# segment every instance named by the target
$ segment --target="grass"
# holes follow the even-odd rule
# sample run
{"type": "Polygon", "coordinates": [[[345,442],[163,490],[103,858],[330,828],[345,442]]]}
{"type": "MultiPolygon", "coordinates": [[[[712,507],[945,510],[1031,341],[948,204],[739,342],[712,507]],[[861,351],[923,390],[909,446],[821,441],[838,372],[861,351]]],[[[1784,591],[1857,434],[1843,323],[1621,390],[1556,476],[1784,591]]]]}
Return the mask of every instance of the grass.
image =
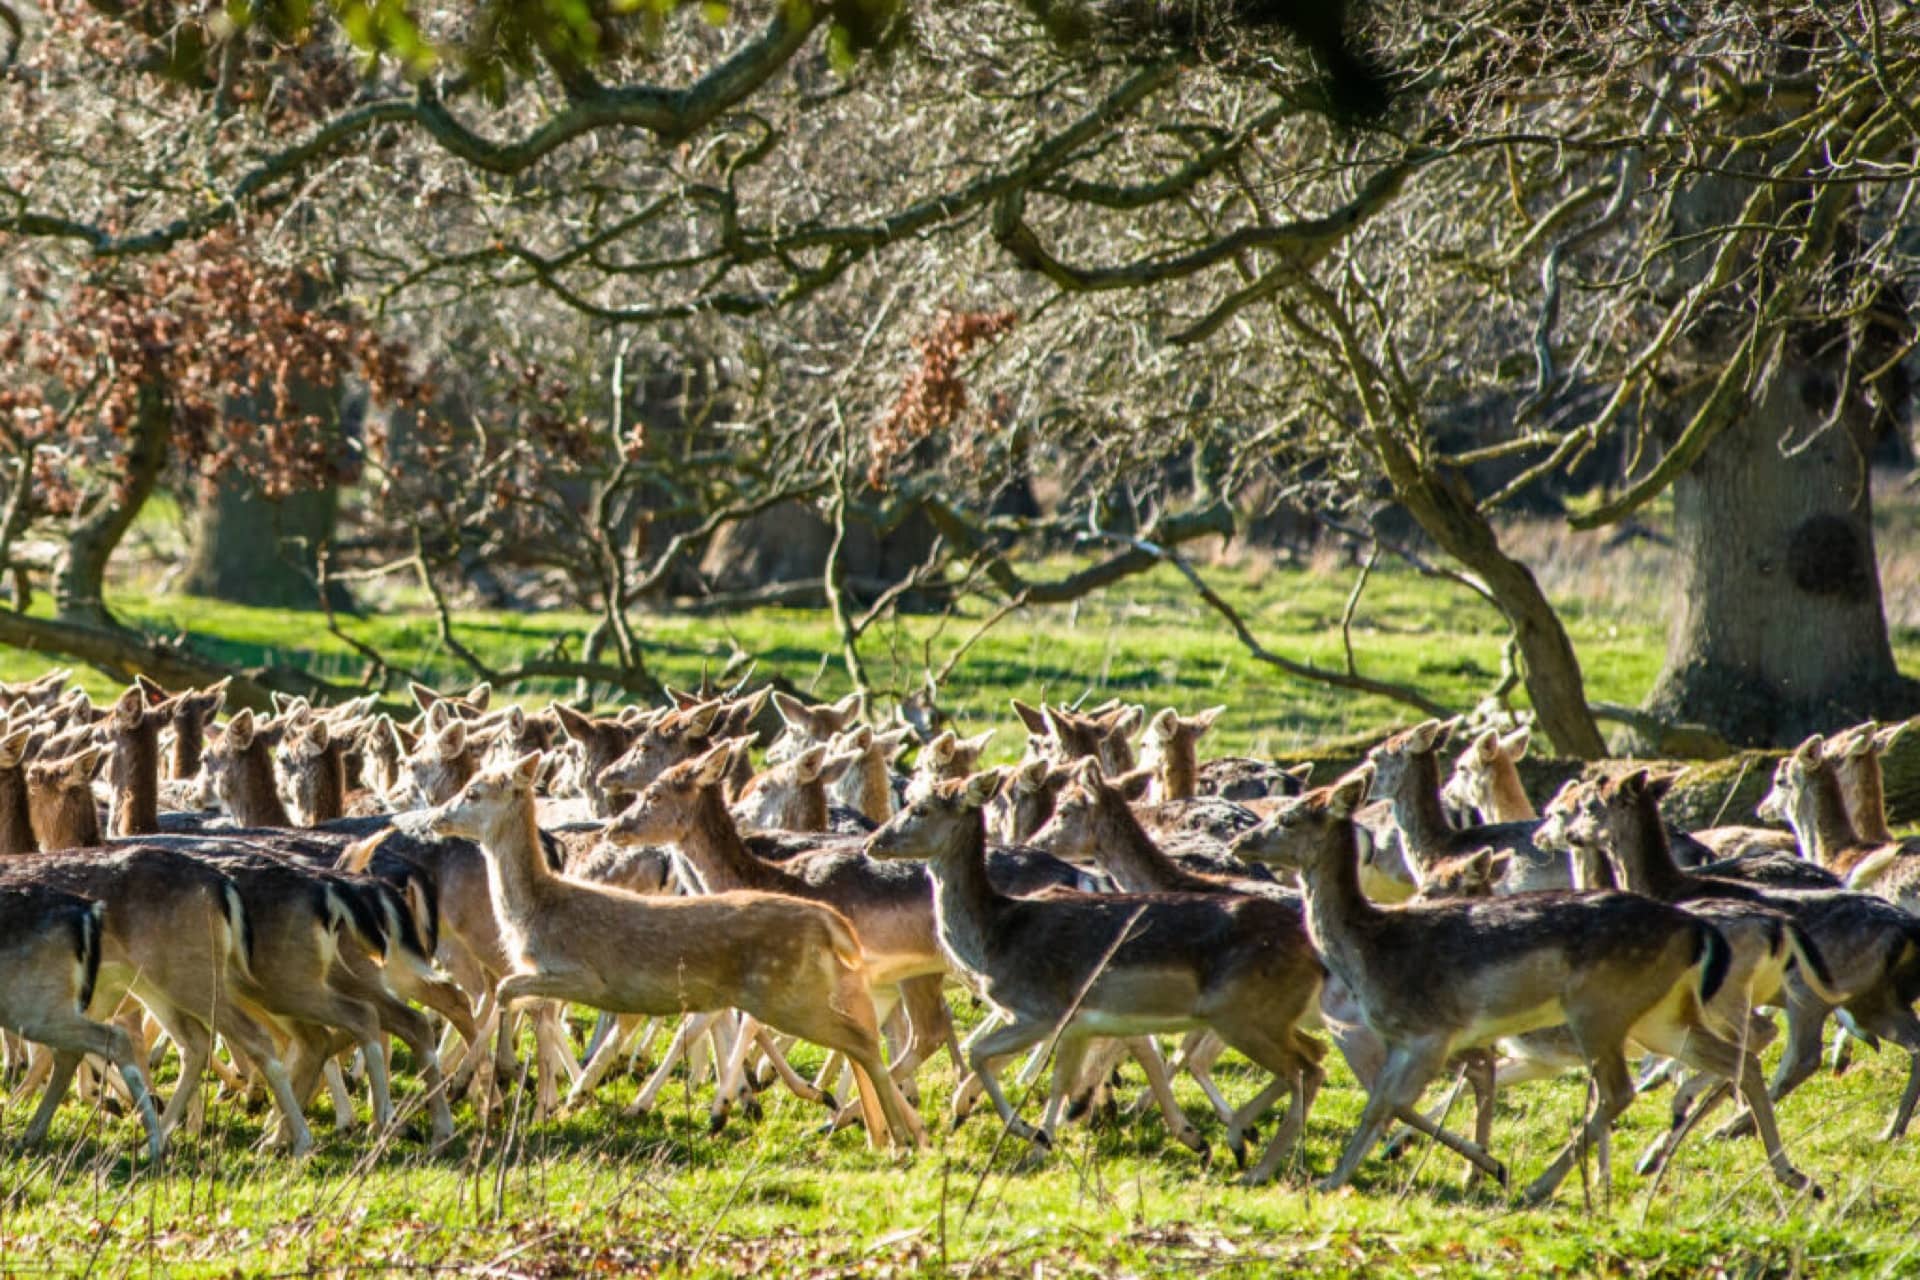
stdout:
{"type": "MultiPolygon", "coordinates": [[[[1794,1158],[1826,1186],[1825,1202],[1788,1201],[1775,1192],[1755,1144],[1691,1141],[1657,1193],[1631,1174],[1632,1160],[1664,1124],[1665,1095],[1640,1100],[1615,1142],[1614,1184],[1585,1196],[1576,1177],[1549,1210],[1521,1211],[1497,1190],[1460,1190],[1458,1161],[1416,1147],[1403,1162],[1369,1161],[1355,1190],[1320,1196],[1299,1171],[1274,1187],[1238,1188],[1224,1154],[1211,1168],[1164,1137],[1155,1116],[1068,1127],[1051,1159],[1031,1169],[985,1111],[952,1135],[941,1122],[954,1075],[943,1059],[923,1075],[934,1148],[908,1160],[868,1153],[854,1133],[819,1135],[819,1112],[780,1092],[766,1094],[767,1117],[707,1134],[704,1093],[675,1086],[652,1117],[622,1115],[635,1084],[622,1077],[580,1114],[534,1126],[520,1111],[482,1135],[464,1106],[455,1146],[429,1157],[410,1136],[378,1149],[364,1136],[332,1136],[325,1100],[314,1109],[319,1153],[300,1163],[255,1151],[264,1118],[224,1101],[158,1174],[140,1166],[135,1123],[69,1104],[46,1151],[0,1153],[0,1274],[329,1274],[362,1272],[512,1274],[906,1274],[1705,1275],[1899,1274],[1915,1269],[1920,1170],[1911,1142],[1887,1147],[1875,1138],[1903,1082],[1905,1063],[1882,1051],[1842,1078],[1817,1077],[1781,1110],[1794,1158]]],[[[972,645],[943,695],[964,725],[1002,724],[1001,755],[1019,749],[1005,716],[1006,698],[1126,697],[1156,705],[1230,705],[1213,750],[1280,750],[1409,718],[1404,708],[1284,678],[1251,661],[1175,577],[1161,572],[1097,601],[1013,617],[972,645]]],[[[1498,678],[1503,628],[1470,593],[1385,569],[1370,584],[1352,625],[1360,669],[1467,708],[1498,678]]],[[[693,683],[737,647],[823,696],[846,688],[826,619],[813,613],[772,609],[725,621],[638,618],[649,664],[670,683],[693,683]]],[[[127,616],[233,662],[295,661],[338,679],[357,679],[359,659],[314,618],[130,593],[114,601],[127,616]]],[[[1210,573],[1276,651],[1331,667],[1345,661],[1338,628],[1352,580],[1347,568],[1238,567],[1210,573]]],[[[1594,697],[1634,701],[1659,665],[1660,620],[1625,597],[1565,601],[1594,697]]],[[[1538,1170],[1572,1130],[1584,1091],[1572,1080],[1524,1087],[1503,1100],[1495,1147],[1522,1180],[1538,1170]]],[[[881,625],[865,649],[877,684],[912,688],[925,662],[945,662],[977,623],[913,618],[881,625]]],[[[590,620],[576,614],[462,614],[462,638],[500,662],[581,635],[590,620]]],[[[429,678],[458,679],[426,616],[397,607],[348,627],[429,678]]],[[[1360,1109],[1361,1093],[1339,1065],[1309,1122],[1306,1166],[1324,1174],[1360,1109]]],[[[0,679],[36,674],[41,659],[0,651],[0,679]]],[[[1222,1083],[1243,1099],[1257,1083],[1228,1067],[1222,1083]]],[[[1181,1099],[1217,1140],[1190,1081],[1181,1099]]],[[[26,1109],[8,1105],[4,1136],[18,1134],[26,1109]]],[[[1901,633],[1903,657],[1915,657],[1916,636],[1901,633]]]]}

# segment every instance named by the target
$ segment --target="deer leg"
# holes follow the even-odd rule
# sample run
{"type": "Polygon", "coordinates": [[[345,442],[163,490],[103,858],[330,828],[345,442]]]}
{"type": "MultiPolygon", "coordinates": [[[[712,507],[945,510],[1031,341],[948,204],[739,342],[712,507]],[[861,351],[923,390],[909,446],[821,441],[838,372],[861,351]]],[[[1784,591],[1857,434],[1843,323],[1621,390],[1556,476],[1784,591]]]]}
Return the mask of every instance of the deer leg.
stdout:
{"type": "MultiPolygon", "coordinates": [[[[1593,1112],[1583,1128],[1527,1190],[1524,1201],[1532,1206],[1548,1201],[1577,1160],[1583,1160],[1588,1147],[1607,1135],[1614,1121],[1630,1104],[1634,1096],[1632,1079],[1621,1047],[1617,1044],[1610,1049],[1601,1048],[1594,1051],[1591,1070],[1596,1096],[1593,1112]]],[[[1590,1043],[1599,1037],[1586,1037],[1582,1043],[1590,1043]]]]}
{"type": "Polygon", "coordinates": [[[719,1015],[712,1013],[684,1016],[660,1062],[627,1110],[628,1115],[643,1114],[651,1110],[668,1081],[674,1068],[687,1053],[688,1046],[705,1033],[712,1020],[719,1015]]]}
{"type": "Polygon", "coordinates": [[[1140,1063],[1147,1076],[1149,1090],[1157,1105],[1170,1134],[1183,1145],[1201,1155],[1204,1161],[1211,1162],[1211,1148],[1198,1129],[1185,1114],[1175,1098],[1172,1085],[1172,1073],[1151,1037],[1131,1037],[1123,1044],[1140,1063]]]}
{"type": "MultiPolygon", "coordinates": [[[[1044,1020],[1019,1020],[975,1040],[969,1052],[969,1065],[1006,1127],[1015,1137],[1033,1141],[1045,1141],[1038,1130],[1020,1119],[1007,1099],[994,1072],[996,1061],[1043,1043],[1052,1027],[1044,1020]]],[[[956,1116],[955,1124],[964,1117],[956,1116]]]]}
{"type": "Polygon", "coordinates": [[[1319,1183],[1320,1190],[1332,1190],[1348,1185],[1358,1167],[1382,1136],[1390,1119],[1402,1112],[1412,1114],[1410,1107],[1442,1061],[1445,1049],[1442,1041],[1422,1040],[1390,1045],[1380,1071],[1369,1088],[1368,1098],[1361,1120],[1351,1136],[1333,1173],[1319,1183]]]}

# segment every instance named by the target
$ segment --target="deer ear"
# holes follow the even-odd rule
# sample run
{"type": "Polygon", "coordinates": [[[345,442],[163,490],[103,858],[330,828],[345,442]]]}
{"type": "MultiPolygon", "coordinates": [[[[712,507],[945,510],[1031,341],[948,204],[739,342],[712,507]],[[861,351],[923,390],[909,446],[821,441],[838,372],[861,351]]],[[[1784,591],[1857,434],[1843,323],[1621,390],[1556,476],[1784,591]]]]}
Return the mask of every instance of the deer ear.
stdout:
{"type": "Polygon", "coordinates": [[[509,767],[509,777],[514,786],[521,790],[532,790],[537,783],[544,763],[544,753],[535,750],[515,760],[509,767]]]}
{"type": "Polygon", "coordinates": [[[1224,703],[1204,710],[1189,719],[1188,724],[1195,737],[1202,735],[1209,731],[1227,709],[1224,703]]]}
{"type": "Polygon", "coordinates": [[[1812,766],[1822,762],[1824,750],[1824,737],[1819,734],[1814,734],[1801,743],[1794,753],[1794,759],[1803,765],[1812,766]]]}
{"type": "Polygon", "coordinates": [[[800,754],[792,761],[796,780],[803,785],[810,784],[820,777],[829,749],[823,744],[816,744],[800,754]]]}
{"type": "Polygon", "coordinates": [[[556,702],[551,708],[564,735],[573,741],[585,741],[591,736],[593,727],[591,719],[568,705],[556,702]]]}
{"type": "Polygon", "coordinates": [[[982,807],[998,792],[1004,772],[996,768],[971,775],[967,780],[961,792],[961,798],[967,807],[977,809],[982,807]]]}
{"type": "Polygon", "coordinates": [[[970,738],[962,739],[959,744],[960,748],[977,756],[989,746],[994,736],[994,731],[989,730],[970,738]]]}
{"type": "Polygon", "coordinates": [[[409,682],[408,688],[416,703],[421,711],[430,711],[435,704],[441,701],[441,694],[419,682],[409,682]]]}
{"type": "Polygon", "coordinates": [[[504,722],[507,732],[516,737],[522,736],[526,732],[527,718],[525,711],[518,703],[509,705],[505,710],[504,722]]]}
{"type": "Polygon", "coordinates": [[[1681,775],[1676,772],[1670,772],[1647,778],[1646,788],[1648,792],[1656,802],[1664,799],[1671,791],[1678,781],[1681,775]]]}
{"type": "Polygon", "coordinates": [[[1052,764],[1044,758],[1037,758],[1022,763],[1016,767],[1013,777],[1016,787],[1028,791],[1038,791],[1045,783],[1052,764]]]}
{"type": "Polygon", "coordinates": [[[1051,706],[1042,708],[1045,726],[1044,732],[1056,742],[1064,744],[1073,729],[1066,714],[1051,706]]]}
{"type": "Polygon", "coordinates": [[[1489,728],[1475,738],[1472,749],[1478,760],[1490,764],[1499,758],[1501,750],[1501,741],[1497,730],[1489,728]]]}
{"type": "Polygon", "coordinates": [[[1450,719],[1438,722],[1438,726],[1433,746],[1435,750],[1443,749],[1451,739],[1455,732],[1465,725],[1465,716],[1457,716],[1450,719]]]}
{"type": "Polygon", "coordinates": [[[1050,734],[1050,726],[1044,713],[1040,710],[1018,699],[1011,699],[1011,706],[1016,715],[1030,733],[1043,736],[1050,734]]]}
{"type": "Polygon", "coordinates": [[[1469,856],[1469,867],[1475,875],[1484,878],[1490,877],[1493,857],[1493,851],[1491,847],[1482,847],[1469,856]]]}
{"type": "MultiPolygon", "coordinates": [[[[858,763],[860,756],[856,753],[835,754],[825,760],[818,775],[817,781],[829,785],[839,780],[851,768],[858,763]]],[[[915,775],[922,781],[926,780],[927,775],[915,775]]]]}
{"type": "Polygon", "coordinates": [[[1130,738],[1140,727],[1146,716],[1145,706],[1136,704],[1127,708],[1116,717],[1106,736],[1113,737],[1130,738]]]}
{"type": "Polygon", "coordinates": [[[1085,788],[1091,793],[1102,787],[1104,780],[1097,758],[1088,757],[1077,762],[1070,767],[1069,775],[1073,782],[1085,788]]]}
{"type": "Polygon", "coordinates": [[[865,695],[857,691],[851,693],[832,705],[832,709],[836,715],[850,718],[863,715],[865,710],[865,695]]]}
{"type": "Polygon", "coordinates": [[[1308,761],[1291,767],[1283,769],[1282,773],[1304,786],[1310,780],[1314,767],[1313,762],[1308,761]]]}
{"type": "Polygon", "coordinates": [[[1179,725],[1179,718],[1176,710],[1169,707],[1157,712],[1148,722],[1146,736],[1148,740],[1167,740],[1173,736],[1179,725]]]}
{"type": "Polygon", "coordinates": [[[437,754],[443,759],[451,759],[461,754],[467,747],[467,729],[464,721],[455,720],[444,728],[436,737],[434,743],[437,754]]]}
{"type": "Polygon", "coordinates": [[[1365,804],[1372,783],[1373,775],[1371,768],[1364,766],[1345,775],[1331,787],[1326,808],[1329,814],[1337,818],[1348,818],[1365,804]]]}
{"type": "Polygon", "coordinates": [[[1643,767],[1634,770],[1621,778],[1618,786],[1621,791],[1643,792],[1648,789],[1650,771],[1643,767]]]}
{"type": "Polygon", "coordinates": [[[253,713],[250,708],[244,708],[228,722],[227,733],[232,741],[234,749],[244,751],[252,744],[257,728],[253,713]]]}
{"type": "Polygon", "coordinates": [[[703,736],[711,730],[717,717],[723,708],[721,701],[715,700],[685,713],[685,733],[694,736],[703,736]]]}
{"type": "Polygon", "coordinates": [[[1406,739],[1406,748],[1409,752],[1418,754],[1429,752],[1435,748],[1441,728],[1441,722],[1437,720],[1428,720],[1416,726],[1408,732],[1406,739]]]}
{"type": "Polygon", "coordinates": [[[787,727],[797,732],[809,732],[809,723],[806,706],[798,699],[781,691],[775,691],[771,696],[776,712],[787,727]]]}
{"type": "Polygon", "coordinates": [[[1906,733],[1914,721],[1909,720],[1880,730],[1874,736],[1874,743],[1876,748],[1882,752],[1887,750],[1906,733]]]}
{"type": "Polygon", "coordinates": [[[1496,881],[1504,879],[1511,867],[1513,856],[1511,850],[1503,850],[1490,856],[1488,860],[1488,871],[1491,879],[1496,881]]]}
{"type": "Polygon", "coordinates": [[[0,768],[11,768],[21,764],[32,731],[23,728],[9,733],[0,743],[0,768]]]}
{"type": "Polygon", "coordinates": [[[1156,773],[1153,768],[1141,768],[1129,772],[1111,780],[1111,787],[1129,802],[1136,802],[1144,799],[1156,773]]]}
{"type": "Polygon", "coordinates": [[[927,744],[926,749],[930,763],[944,763],[952,758],[958,746],[958,739],[954,733],[944,730],[927,744]]]}
{"type": "Polygon", "coordinates": [[[1517,761],[1525,757],[1530,745],[1531,737],[1531,726],[1523,725],[1501,740],[1501,747],[1510,760],[1517,761]]]}
{"type": "Polygon", "coordinates": [[[701,789],[718,784],[725,775],[730,766],[735,744],[730,740],[713,746],[697,758],[695,766],[691,771],[694,784],[701,789]]]}
{"type": "Polygon", "coordinates": [[[139,726],[146,708],[146,696],[140,687],[136,684],[128,687],[112,706],[112,718],[115,725],[123,729],[132,729],[139,726]]]}
{"type": "Polygon", "coordinates": [[[323,752],[330,748],[331,742],[331,733],[327,722],[322,719],[314,719],[306,729],[306,741],[313,752],[323,752]]]}
{"type": "Polygon", "coordinates": [[[475,686],[469,691],[464,700],[476,711],[485,711],[490,704],[493,692],[493,688],[490,682],[483,681],[475,686]]]}

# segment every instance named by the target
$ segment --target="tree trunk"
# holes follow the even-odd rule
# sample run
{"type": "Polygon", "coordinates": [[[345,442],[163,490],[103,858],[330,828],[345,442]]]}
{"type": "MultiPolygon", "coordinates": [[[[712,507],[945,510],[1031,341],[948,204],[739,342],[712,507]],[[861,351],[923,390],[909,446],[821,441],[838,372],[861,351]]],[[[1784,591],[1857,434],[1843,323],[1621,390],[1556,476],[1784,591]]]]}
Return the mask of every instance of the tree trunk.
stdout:
{"type": "MultiPolygon", "coordinates": [[[[215,481],[199,502],[193,517],[191,558],[175,587],[186,593],[247,605],[291,609],[317,609],[320,603],[316,586],[316,552],[334,529],[340,503],[336,487],[297,492],[277,501],[265,498],[248,478],[231,472],[215,481]]],[[[348,606],[344,591],[335,587],[335,608],[348,606]]]]}
{"type": "Polygon", "coordinates": [[[1512,626],[1524,667],[1523,678],[1540,729],[1547,735],[1559,755],[1587,759],[1603,757],[1607,749],[1587,702],[1583,674],[1570,638],[1530,569],[1501,549],[1496,532],[1460,476],[1423,465],[1389,428],[1373,431],[1376,452],[1400,502],[1441,549],[1479,577],[1512,626]]]}
{"type": "Polygon", "coordinates": [[[136,412],[120,477],[71,525],[65,549],[54,573],[53,588],[57,616],[65,622],[94,626],[115,626],[104,604],[104,578],[108,564],[130,526],[154,490],[166,460],[172,423],[170,398],[165,384],[150,380],[139,387],[136,412]]]}
{"type": "Polygon", "coordinates": [[[1678,558],[1666,662],[1646,706],[1665,721],[1706,723],[1733,743],[1752,746],[1795,744],[1807,735],[1875,717],[1898,718],[1920,710],[1920,687],[1897,672],[1884,615],[1873,542],[1866,414],[1850,410],[1808,449],[1792,458],[1782,456],[1781,441],[1803,437],[1829,410],[1836,383],[1817,367],[1786,365],[1761,399],[1673,483],[1674,519],[1678,558]]]}

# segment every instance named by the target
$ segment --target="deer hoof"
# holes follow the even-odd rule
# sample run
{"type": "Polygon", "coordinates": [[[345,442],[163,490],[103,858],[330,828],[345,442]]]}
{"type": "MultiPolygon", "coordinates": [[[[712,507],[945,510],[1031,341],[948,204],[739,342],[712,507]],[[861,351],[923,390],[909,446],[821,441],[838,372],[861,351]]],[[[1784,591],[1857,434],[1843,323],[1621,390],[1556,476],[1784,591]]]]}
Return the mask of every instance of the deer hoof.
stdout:
{"type": "Polygon", "coordinates": [[[716,1135],[723,1131],[728,1122],[728,1113],[724,1110],[717,1110],[710,1115],[709,1127],[708,1131],[710,1136],[716,1135]]]}

